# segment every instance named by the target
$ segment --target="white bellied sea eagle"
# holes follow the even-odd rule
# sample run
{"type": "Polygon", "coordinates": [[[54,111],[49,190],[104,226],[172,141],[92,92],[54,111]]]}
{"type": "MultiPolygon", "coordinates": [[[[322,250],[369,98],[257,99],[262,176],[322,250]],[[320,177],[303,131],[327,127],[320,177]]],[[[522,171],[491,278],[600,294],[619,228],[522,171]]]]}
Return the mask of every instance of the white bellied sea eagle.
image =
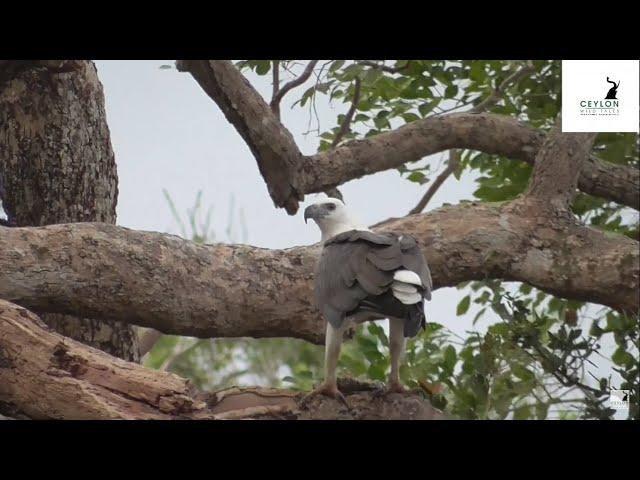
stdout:
{"type": "Polygon", "coordinates": [[[328,198],[311,205],[304,210],[304,220],[313,219],[321,230],[323,248],[318,264],[315,277],[315,297],[318,308],[326,321],[325,360],[325,381],[311,393],[320,393],[346,402],[338,388],[336,371],[344,333],[351,324],[388,318],[389,324],[391,367],[387,391],[398,392],[405,391],[399,379],[399,368],[405,349],[406,338],[415,336],[425,324],[424,300],[431,300],[432,281],[427,263],[415,239],[409,235],[390,233],[374,233],[355,219],[341,200],[328,198]]]}

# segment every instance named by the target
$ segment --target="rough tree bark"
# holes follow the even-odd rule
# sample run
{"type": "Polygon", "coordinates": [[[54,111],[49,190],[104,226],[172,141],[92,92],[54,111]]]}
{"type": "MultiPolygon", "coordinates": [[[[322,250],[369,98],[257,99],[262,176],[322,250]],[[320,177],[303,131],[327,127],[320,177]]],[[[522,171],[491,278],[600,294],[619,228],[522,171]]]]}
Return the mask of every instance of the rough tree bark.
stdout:
{"type": "MultiPolygon", "coordinates": [[[[95,221],[115,224],[118,187],[116,168],[105,111],[103,90],[93,63],[89,61],[0,61],[0,182],[4,187],[3,205],[10,221],[19,226],[35,226],[64,223],[95,221]]],[[[137,341],[134,329],[130,326],[113,320],[81,319],[65,315],[48,314],[41,317],[57,331],[120,357],[132,360],[138,360],[137,341]]]]}
{"type": "Polygon", "coordinates": [[[52,331],[32,313],[19,306],[0,300],[0,406],[2,411],[16,417],[25,416],[35,419],[151,419],[162,420],[185,419],[444,419],[442,413],[433,408],[417,394],[376,397],[371,391],[372,385],[354,383],[343,385],[351,409],[347,410],[337,401],[325,398],[314,399],[311,403],[301,407],[302,393],[264,388],[235,388],[207,394],[198,392],[188,381],[168,372],[153,370],[111,356],[52,331]]]}
{"type": "MultiPolygon", "coordinates": [[[[323,326],[312,300],[312,277],[319,250],[318,245],[280,250],[271,250],[242,245],[199,245],[175,236],[151,232],[139,232],[105,224],[71,224],[25,229],[0,227],[0,297],[34,309],[78,314],[99,318],[116,318],[169,333],[202,337],[250,336],[261,337],[292,336],[318,343],[323,341],[323,326]]],[[[559,215],[528,197],[519,201],[497,205],[472,203],[444,207],[431,212],[388,221],[374,228],[381,231],[396,231],[414,235],[419,241],[430,264],[435,288],[491,277],[526,282],[556,295],[599,303],[630,312],[638,312],[638,279],[639,261],[638,242],[623,236],[609,234],[581,225],[570,215],[559,215]]]]}
{"type": "MultiPolygon", "coordinates": [[[[253,88],[231,62],[214,60],[178,61],[178,69],[190,72],[206,93],[214,100],[241,135],[254,154],[275,205],[286,209],[289,214],[294,214],[305,194],[323,192],[350,180],[400,166],[432,154],[453,148],[477,150],[527,162],[532,164],[546,135],[510,117],[492,114],[460,113],[431,116],[370,138],[351,141],[334,149],[305,157],[291,141],[291,136],[257,91],[253,88]],[[274,160],[273,152],[279,153],[274,160]]],[[[578,185],[584,192],[639,209],[640,183],[640,170],[610,163],[591,157],[583,165],[578,185]]]]}

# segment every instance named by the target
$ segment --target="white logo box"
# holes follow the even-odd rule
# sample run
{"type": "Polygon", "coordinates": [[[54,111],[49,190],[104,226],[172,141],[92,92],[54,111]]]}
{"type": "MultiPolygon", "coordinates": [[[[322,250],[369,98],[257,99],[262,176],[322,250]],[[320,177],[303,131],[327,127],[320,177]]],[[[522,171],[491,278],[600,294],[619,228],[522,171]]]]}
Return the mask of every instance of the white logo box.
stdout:
{"type": "Polygon", "coordinates": [[[562,132],[640,132],[640,60],[562,60],[562,132]]]}

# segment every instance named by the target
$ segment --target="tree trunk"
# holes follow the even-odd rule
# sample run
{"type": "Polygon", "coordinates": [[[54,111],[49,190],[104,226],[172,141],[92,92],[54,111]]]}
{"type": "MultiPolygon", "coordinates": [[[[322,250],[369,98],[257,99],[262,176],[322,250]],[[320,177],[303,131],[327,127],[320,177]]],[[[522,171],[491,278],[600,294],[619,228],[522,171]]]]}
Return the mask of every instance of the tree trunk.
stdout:
{"type": "MultiPolygon", "coordinates": [[[[39,226],[59,223],[96,221],[115,224],[117,195],[117,172],[106,119],[103,90],[93,63],[89,61],[4,61],[0,63],[0,181],[3,205],[10,223],[19,226],[39,226]]],[[[137,361],[139,357],[136,334],[134,328],[121,322],[80,319],[66,315],[46,314],[41,318],[58,332],[127,360],[137,361]]]]}

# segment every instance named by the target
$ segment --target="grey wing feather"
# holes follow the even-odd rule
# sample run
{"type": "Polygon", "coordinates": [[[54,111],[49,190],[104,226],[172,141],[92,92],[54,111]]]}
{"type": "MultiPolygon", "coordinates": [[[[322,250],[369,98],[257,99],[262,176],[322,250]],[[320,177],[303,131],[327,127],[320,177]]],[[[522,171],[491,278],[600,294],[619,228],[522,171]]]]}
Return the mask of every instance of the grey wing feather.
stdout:
{"type": "Polygon", "coordinates": [[[402,236],[398,242],[398,237],[392,234],[379,234],[363,231],[349,231],[336,236],[326,242],[316,272],[315,293],[318,306],[326,320],[335,327],[339,327],[347,314],[358,308],[365,299],[381,295],[388,291],[393,279],[394,272],[402,267],[416,272],[420,277],[424,287],[424,298],[431,299],[431,278],[425,259],[416,242],[412,237],[402,236]]]}

